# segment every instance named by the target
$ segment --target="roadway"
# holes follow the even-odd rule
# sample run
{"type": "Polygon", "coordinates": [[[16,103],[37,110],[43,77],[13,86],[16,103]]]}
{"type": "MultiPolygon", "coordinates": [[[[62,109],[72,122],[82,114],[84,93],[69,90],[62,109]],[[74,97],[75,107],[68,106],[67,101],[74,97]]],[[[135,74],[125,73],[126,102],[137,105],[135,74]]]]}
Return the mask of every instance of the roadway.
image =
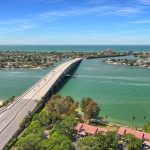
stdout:
{"type": "Polygon", "coordinates": [[[71,66],[75,63],[81,60],[81,58],[78,58],[71,60],[64,63],[55,68],[45,76],[28,90],[24,93],[13,103],[9,106],[5,108],[4,109],[4,110],[0,112],[0,150],[4,148],[5,144],[9,141],[19,128],[19,124],[22,122],[23,118],[27,115],[29,111],[32,112],[37,105],[37,102],[41,100],[41,98],[45,96],[62,74],[71,66]]]}

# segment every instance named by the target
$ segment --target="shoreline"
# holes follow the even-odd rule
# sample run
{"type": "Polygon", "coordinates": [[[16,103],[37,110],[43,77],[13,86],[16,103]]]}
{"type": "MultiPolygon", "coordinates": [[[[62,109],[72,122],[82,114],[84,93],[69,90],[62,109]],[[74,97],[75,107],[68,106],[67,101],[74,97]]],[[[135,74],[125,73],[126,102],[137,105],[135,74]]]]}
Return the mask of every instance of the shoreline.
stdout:
{"type": "Polygon", "coordinates": [[[123,59],[125,58],[119,59],[121,58],[113,59],[115,58],[111,59],[113,58],[108,58],[104,60],[102,60],[104,63],[118,65],[130,66],[132,67],[145,68],[149,69],[150,67],[150,52],[146,52],[148,53],[136,53],[136,56],[133,52],[132,57],[133,55],[134,59],[127,58],[123,59]]]}
{"type": "MultiPolygon", "coordinates": [[[[107,123],[102,123],[103,125],[108,126],[111,128],[116,127],[116,128],[123,127],[131,128],[135,128],[135,126],[133,127],[130,126],[130,125],[118,123],[114,123],[116,122],[114,121],[115,122],[111,121],[107,123]]],[[[142,131],[144,129],[141,127],[136,126],[137,131],[138,130],[142,131]]],[[[5,100],[0,100],[0,107],[2,105],[5,100]]],[[[80,109],[79,108],[79,110],[80,110],[80,109]]]]}
{"type": "MultiPolygon", "coordinates": [[[[137,126],[129,124],[118,123],[114,121],[112,121],[104,122],[106,121],[102,119],[100,124],[106,126],[111,127],[109,128],[114,128],[114,127],[118,128],[121,127],[132,128],[136,128],[136,129],[141,131],[142,129],[143,131],[143,127],[141,126],[137,126]]],[[[83,111],[82,113],[81,108],[77,108],[76,110],[79,114],[83,115],[83,111]]],[[[99,116],[103,118],[104,118],[103,114],[102,116],[99,116]]]]}
{"type": "Polygon", "coordinates": [[[131,127],[130,125],[120,124],[122,123],[108,122],[110,123],[106,124],[107,126],[112,127],[117,127],[117,128],[121,127],[132,128],[132,129],[136,128],[136,130],[144,131],[143,130],[143,128],[141,127],[135,126],[137,127],[133,126],[131,127]]]}
{"type": "Polygon", "coordinates": [[[2,61],[0,61],[0,68],[9,69],[16,69],[14,68],[23,69],[27,68],[34,69],[40,69],[49,67],[55,65],[55,63],[64,59],[69,58],[88,58],[86,59],[98,58],[113,57],[126,56],[130,55],[130,52],[117,52],[107,48],[107,49],[104,50],[99,52],[71,52],[73,51],[67,52],[56,52],[58,51],[50,52],[29,52],[23,51],[25,52],[17,51],[0,51],[0,56],[2,61]],[[28,59],[25,57],[28,56],[28,59]],[[11,57],[11,60],[8,58],[11,57]]]}
{"type": "MultiPolygon", "coordinates": [[[[116,123],[112,121],[108,123],[111,127],[111,125],[116,126],[126,126],[130,127],[130,125],[120,123],[116,123]]],[[[1,105],[3,101],[1,101],[0,105],[1,105]]],[[[142,127],[137,127],[140,128],[142,127]]],[[[4,101],[5,101],[5,100],[4,99],[4,101]]]]}
{"type": "Polygon", "coordinates": [[[0,107],[3,103],[3,100],[0,100],[0,107]]]}
{"type": "Polygon", "coordinates": [[[113,127],[111,128],[116,127],[116,128],[123,127],[130,128],[138,130],[143,131],[143,127],[144,123],[142,126],[133,124],[128,124],[124,123],[124,124],[120,122],[119,124],[119,122],[111,121],[106,122],[103,120],[102,119],[102,124],[106,126],[109,126],[110,128],[113,127]]]}

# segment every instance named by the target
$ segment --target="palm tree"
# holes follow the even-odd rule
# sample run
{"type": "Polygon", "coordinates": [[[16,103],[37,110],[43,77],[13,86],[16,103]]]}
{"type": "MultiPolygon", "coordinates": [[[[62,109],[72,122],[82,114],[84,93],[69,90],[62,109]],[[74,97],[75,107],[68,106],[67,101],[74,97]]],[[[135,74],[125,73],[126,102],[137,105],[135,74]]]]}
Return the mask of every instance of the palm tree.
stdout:
{"type": "Polygon", "coordinates": [[[107,114],[106,116],[105,114],[105,121],[108,122],[107,118],[108,120],[108,118],[107,114]]]}
{"type": "Polygon", "coordinates": [[[146,116],[145,115],[143,116],[144,122],[146,122],[146,116]]]}
{"type": "Polygon", "coordinates": [[[136,118],[135,115],[132,115],[132,129],[134,127],[133,122],[136,118]]]}

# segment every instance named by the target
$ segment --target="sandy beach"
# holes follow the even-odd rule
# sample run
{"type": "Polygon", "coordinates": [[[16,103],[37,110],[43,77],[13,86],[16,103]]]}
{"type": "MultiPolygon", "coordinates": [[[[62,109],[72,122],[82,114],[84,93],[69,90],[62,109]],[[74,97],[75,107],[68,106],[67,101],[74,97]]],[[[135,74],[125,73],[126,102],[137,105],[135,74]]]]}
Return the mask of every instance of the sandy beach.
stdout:
{"type": "Polygon", "coordinates": [[[0,102],[0,107],[2,105],[3,101],[1,99],[0,102]]]}

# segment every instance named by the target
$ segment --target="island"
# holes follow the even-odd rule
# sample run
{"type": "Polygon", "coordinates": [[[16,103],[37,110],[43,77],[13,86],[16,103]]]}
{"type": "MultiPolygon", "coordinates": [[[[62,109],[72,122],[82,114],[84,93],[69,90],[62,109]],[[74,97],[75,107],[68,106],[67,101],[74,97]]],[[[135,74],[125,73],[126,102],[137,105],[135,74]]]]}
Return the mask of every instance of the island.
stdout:
{"type": "Polygon", "coordinates": [[[103,62],[110,64],[116,64],[125,65],[137,67],[148,68],[150,68],[150,52],[145,52],[147,53],[143,52],[139,52],[141,53],[135,53],[131,54],[135,57],[132,59],[125,58],[119,59],[121,58],[116,59],[112,58],[114,59],[109,59],[111,58],[103,60],[103,62]]]}
{"type": "Polygon", "coordinates": [[[126,56],[130,55],[130,53],[128,52],[115,52],[110,49],[107,49],[103,51],[91,52],[57,52],[53,51],[49,52],[41,52],[43,51],[37,52],[18,51],[1,51],[0,54],[0,69],[26,69],[24,68],[31,69],[38,69],[47,68],[51,66],[55,65],[55,63],[60,61],[64,59],[82,58],[90,59],[97,58],[113,57],[126,56]]]}
{"type": "Polygon", "coordinates": [[[150,62],[137,59],[131,60],[133,59],[106,59],[102,61],[109,64],[118,64],[132,66],[140,67],[145,68],[150,68],[150,62]]]}

